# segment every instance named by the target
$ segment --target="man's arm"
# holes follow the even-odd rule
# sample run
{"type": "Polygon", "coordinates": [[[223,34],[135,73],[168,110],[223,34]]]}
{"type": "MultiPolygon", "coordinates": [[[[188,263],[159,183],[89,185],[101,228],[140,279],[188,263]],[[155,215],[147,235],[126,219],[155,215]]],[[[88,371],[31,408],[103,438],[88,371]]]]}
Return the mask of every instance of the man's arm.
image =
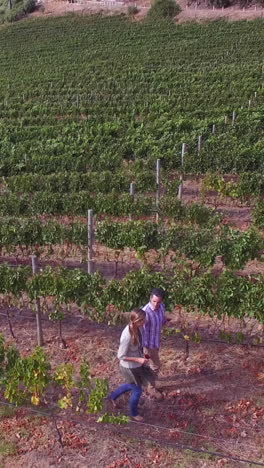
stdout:
{"type": "Polygon", "coordinates": [[[164,314],[163,321],[163,326],[169,323],[172,319],[170,316],[166,315],[165,309],[165,305],[163,310],[164,314]]]}
{"type": "Polygon", "coordinates": [[[163,315],[162,325],[164,326],[166,324],[167,320],[167,319],[165,311],[165,305],[163,304],[161,305],[162,309],[163,315]]]}

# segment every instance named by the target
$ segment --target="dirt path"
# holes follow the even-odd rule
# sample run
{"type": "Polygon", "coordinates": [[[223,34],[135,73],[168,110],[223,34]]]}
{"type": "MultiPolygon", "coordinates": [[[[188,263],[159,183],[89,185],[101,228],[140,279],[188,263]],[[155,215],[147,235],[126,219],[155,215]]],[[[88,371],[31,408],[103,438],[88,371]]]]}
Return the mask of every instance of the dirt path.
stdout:
{"type": "Polygon", "coordinates": [[[241,8],[237,6],[226,8],[212,9],[214,8],[206,8],[202,5],[199,6],[194,4],[188,7],[188,0],[177,0],[183,11],[177,16],[177,21],[181,23],[191,21],[196,21],[200,22],[213,20],[223,18],[232,21],[245,20],[243,19],[252,20],[260,17],[264,17],[264,9],[259,6],[247,8],[241,8]]]}

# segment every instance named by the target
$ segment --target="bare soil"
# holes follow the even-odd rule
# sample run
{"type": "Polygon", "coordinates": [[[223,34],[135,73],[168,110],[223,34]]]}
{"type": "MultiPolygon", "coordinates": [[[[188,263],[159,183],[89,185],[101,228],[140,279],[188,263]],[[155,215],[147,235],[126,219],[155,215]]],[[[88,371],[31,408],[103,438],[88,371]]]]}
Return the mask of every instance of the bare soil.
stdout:
{"type": "MultiPolygon", "coordinates": [[[[15,444],[16,454],[12,456],[2,456],[2,466],[16,468],[21,467],[80,467],[109,468],[124,467],[143,468],[156,464],[161,467],[215,467],[222,465],[233,467],[241,466],[236,462],[224,459],[225,455],[264,462],[263,440],[264,418],[264,390],[263,368],[264,348],[238,345],[233,346],[219,342],[211,342],[207,338],[216,339],[207,319],[200,320],[200,331],[206,339],[199,344],[191,342],[189,356],[186,355],[184,339],[164,336],[162,340],[161,355],[163,367],[157,384],[163,395],[163,400],[159,402],[144,396],[140,410],[145,419],[144,423],[131,422],[122,426],[95,423],[97,417],[84,413],[77,415],[71,410],[60,411],[57,416],[57,425],[62,437],[63,447],[59,444],[57,431],[51,418],[22,408],[7,417],[2,413],[4,407],[0,405],[0,430],[6,441],[15,444]],[[217,458],[207,454],[179,450],[178,445],[195,449],[222,453],[223,457],[217,458]]],[[[75,315],[66,319],[63,335],[68,347],[62,350],[59,345],[56,327],[48,321],[44,322],[45,348],[50,357],[53,368],[62,362],[73,362],[77,369],[82,358],[86,357],[91,364],[93,377],[109,378],[110,389],[114,388],[121,382],[116,354],[122,326],[112,327],[92,323],[88,319],[75,315]]],[[[31,353],[36,344],[35,319],[31,311],[24,311],[12,318],[17,345],[23,354],[31,353]]],[[[172,327],[184,326],[187,331],[193,319],[175,310],[170,323],[172,327]]],[[[115,413],[128,414],[128,398],[121,398],[115,413]]],[[[5,318],[0,316],[1,330],[10,343],[9,332],[5,318]]],[[[36,410],[44,413],[50,410],[44,405],[36,410]]],[[[235,331],[240,325],[234,321],[230,326],[235,331]]],[[[111,412],[112,408],[106,405],[105,410],[111,412]]]]}

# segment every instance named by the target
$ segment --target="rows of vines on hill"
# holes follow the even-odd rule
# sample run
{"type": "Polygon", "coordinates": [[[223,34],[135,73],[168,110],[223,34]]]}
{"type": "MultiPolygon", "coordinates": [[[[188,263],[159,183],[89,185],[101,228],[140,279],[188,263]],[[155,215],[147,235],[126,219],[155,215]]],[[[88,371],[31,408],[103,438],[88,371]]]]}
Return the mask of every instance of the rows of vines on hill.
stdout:
{"type": "MultiPolygon", "coordinates": [[[[105,282],[99,275],[88,276],[82,272],[44,271],[33,278],[25,276],[15,295],[26,295],[32,301],[39,297],[54,297],[56,311],[73,302],[87,310],[92,318],[104,320],[108,304],[113,304],[119,313],[141,303],[155,282],[169,290],[171,304],[222,316],[253,317],[263,320],[263,277],[253,282],[227,270],[216,279],[210,270],[198,272],[166,270],[165,255],[194,260],[205,267],[211,267],[219,254],[227,266],[233,269],[242,268],[248,260],[261,256],[263,245],[261,234],[255,230],[242,233],[220,225],[221,217],[201,206],[185,207],[176,198],[181,173],[206,174],[204,190],[213,188],[225,195],[245,196],[246,192],[260,197],[255,213],[255,224],[263,228],[264,129],[263,125],[264,95],[263,88],[264,32],[262,20],[251,22],[176,25],[168,22],[132,22],[122,17],[67,17],[30,21],[0,29],[0,169],[1,183],[0,206],[0,248],[12,250],[17,246],[38,248],[43,245],[74,244],[87,247],[87,225],[73,220],[67,226],[53,220],[41,222],[37,215],[86,215],[87,209],[92,208],[97,213],[118,216],[155,214],[155,163],[160,158],[162,171],[162,198],[159,205],[161,220],[171,217],[169,225],[135,222],[121,224],[108,221],[96,224],[97,240],[113,249],[134,248],[145,267],[145,253],[150,249],[156,249],[165,268],[162,274],[144,268],[120,281],[105,282]],[[225,173],[241,174],[232,187],[221,181],[225,173]],[[134,201],[128,192],[130,182],[135,182],[137,195],[134,201]],[[187,145],[183,162],[181,152],[183,142],[187,145]],[[200,135],[202,139],[201,149],[196,146],[200,135]]],[[[0,280],[3,295],[11,293],[16,281],[6,266],[7,287],[0,280]]]]}
{"type": "Polygon", "coordinates": [[[122,167],[124,161],[152,164],[157,158],[161,158],[165,168],[179,168],[181,161],[180,153],[182,141],[189,146],[184,165],[187,172],[204,172],[210,170],[219,170],[223,172],[263,171],[263,25],[262,20],[253,22],[176,25],[165,22],[132,23],[123,18],[67,17],[63,18],[39,20],[18,24],[0,31],[1,48],[0,55],[1,74],[0,79],[0,173],[4,176],[27,173],[51,173],[68,170],[80,172],[117,169],[122,167]],[[197,154],[197,137],[203,135],[202,151],[197,154]],[[232,125],[232,111],[236,112],[236,123],[232,125]],[[217,130],[212,133],[213,124],[217,130]]]}

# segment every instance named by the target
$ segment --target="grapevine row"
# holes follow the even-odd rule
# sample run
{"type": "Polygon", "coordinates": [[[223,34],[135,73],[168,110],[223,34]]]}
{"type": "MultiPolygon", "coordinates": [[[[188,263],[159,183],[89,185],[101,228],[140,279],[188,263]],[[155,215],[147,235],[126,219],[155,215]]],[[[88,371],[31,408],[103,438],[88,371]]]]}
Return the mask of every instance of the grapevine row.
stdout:
{"type": "MultiPolygon", "coordinates": [[[[213,265],[217,256],[222,256],[225,264],[232,268],[242,268],[248,261],[261,256],[264,246],[264,240],[257,231],[252,229],[245,232],[231,229],[227,226],[218,226],[219,217],[208,219],[208,226],[200,227],[194,224],[186,225],[175,224],[168,227],[150,222],[134,221],[124,223],[104,221],[98,223],[96,230],[96,240],[107,247],[118,250],[128,248],[136,250],[143,260],[146,252],[152,249],[158,250],[164,258],[170,252],[175,255],[179,253],[206,266],[213,265]]],[[[72,244],[87,247],[88,226],[83,223],[73,223],[66,225],[50,221],[45,224],[38,220],[27,218],[21,220],[9,218],[0,224],[0,248],[8,250],[16,245],[22,248],[35,247],[36,252],[40,246],[50,246],[58,244],[72,244]]]]}
{"type": "Polygon", "coordinates": [[[136,216],[149,215],[159,211],[162,216],[177,220],[192,219],[199,224],[207,224],[212,215],[214,222],[220,221],[221,215],[217,215],[214,211],[204,205],[195,204],[186,206],[178,200],[176,196],[161,196],[158,209],[153,195],[146,195],[140,194],[133,198],[129,193],[120,195],[115,192],[108,194],[99,193],[92,196],[90,192],[82,192],[67,194],[44,192],[37,192],[33,195],[28,194],[4,193],[0,198],[0,216],[29,216],[46,214],[53,215],[60,215],[64,214],[74,216],[80,215],[86,217],[88,209],[92,209],[98,215],[127,216],[132,215],[136,216]]]}
{"type": "Polygon", "coordinates": [[[5,295],[11,295],[16,306],[22,296],[25,301],[25,293],[31,302],[39,298],[54,298],[55,304],[60,307],[74,303],[91,318],[100,321],[113,321],[123,313],[143,304],[154,283],[167,290],[167,307],[171,310],[178,305],[184,306],[188,310],[208,314],[220,318],[226,315],[238,318],[251,317],[263,322],[264,275],[259,275],[254,282],[250,278],[239,276],[229,270],[224,271],[217,279],[212,272],[198,272],[190,267],[183,268],[177,267],[169,272],[156,272],[146,269],[130,273],[122,280],[113,280],[106,282],[100,274],[89,275],[81,270],[69,270],[61,268],[54,270],[47,268],[33,276],[29,267],[20,267],[15,270],[5,264],[0,266],[0,294],[5,295]],[[107,310],[110,303],[116,309],[112,314],[107,310]]]}
{"type": "Polygon", "coordinates": [[[161,256],[165,258],[168,253],[172,255],[177,253],[185,256],[190,259],[194,260],[207,267],[213,265],[217,256],[221,256],[225,265],[231,268],[242,268],[249,260],[261,257],[264,246],[264,242],[262,236],[256,231],[252,229],[245,232],[231,229],[227,226],[198,228],[194,226],[183,226],[175,225],[169,228],[148,222],[144,223],[140,222],[118,223],[105,221],[100,223],[97,228],[97,240],[108,247],[115,249],[122,249],[129,247],[137,250],[144,262],[144,255],[148,250],[155,249],[161,252],[161,256]]]}
{"type": "MultiPolygon", "coordinates": [[[[43,192],[62,193],[72,193],[88,191],[96,193],[100,192],[106,194],[112,191],[127,192],[131,182],[135,182],[136,192],[143,192],[154,191],[156,187],[155,174],[149,170],[140,170],[135,163],[128,172],[124,169],[115,174],[109,171],[92,172],[88,173],[65,172],[46,175],[32,174],[24,174],[19,176],[3,177],[3,186],[2,190],[15,193],[19,192],[26,193],[43,192]]],[[[230,196],[234,198],[243,198],[251,195],[260,196],[264,194],[264,174],[257,172],[247,172],[239,174],[239,178],[234,176],[232,181],[226,180],[224,176],[217,173],[207,173],[203,179],[203,190],[217,190],[221,195],[230,196]]],[[[166,193],[173,190],[171,186],[174,182],[173,189],[175,194],[179,181],[171,178],[169,173],[162,174],[162,180],[166,193]]],[[[185,179],[189,177],[185,174],[185,179]]]]}
{"type": "Polygon", "coordinates": [[[91,172],[85,173],[69,172],[55,173],[47,175],[31,174],[26,174],[19,176],[15,176],[3,178],[3,189],[12,192],[20,192],[24,193],[31,192],[52,192],[64,194],[80,192],[99,192],[107,194],[112,191],[123,192],[127,191],[131,182],[135,183],[138,192],[152,191],[156,189],[155,177],[154,173],[147,170],[138,170],[136,167],[131,170],[123,169],[114,174],[110,171],[91,172]]]}

